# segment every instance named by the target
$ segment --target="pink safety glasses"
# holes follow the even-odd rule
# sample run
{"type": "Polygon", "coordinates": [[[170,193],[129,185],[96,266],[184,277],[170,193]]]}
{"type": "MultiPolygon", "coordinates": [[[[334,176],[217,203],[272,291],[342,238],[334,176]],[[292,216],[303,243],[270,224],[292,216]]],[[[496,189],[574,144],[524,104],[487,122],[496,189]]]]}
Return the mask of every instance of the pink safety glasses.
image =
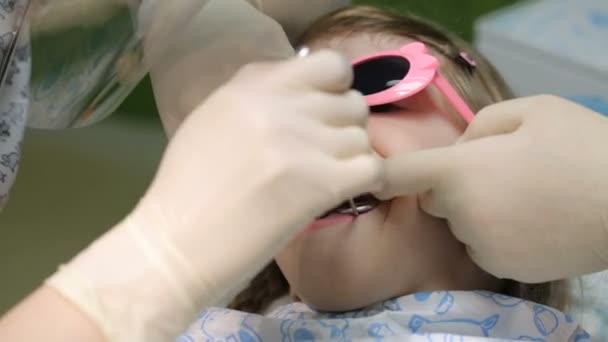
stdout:
{"type": "Polygon", "coordinates": [[[354,73],[355,77],[352,88],[361,92],[366,98],[371,109],[396,102],[414,95],[423,90],[431,83],[441,92],[467,123],[472,121],[474,114],[470,108],[447,80],[439,72],[439,61],[433,56],[429,54],[425,45],[419,42],[415,42],[406,45],[397,50],[381,52],[361,58],[353,62],[354,73]]]}

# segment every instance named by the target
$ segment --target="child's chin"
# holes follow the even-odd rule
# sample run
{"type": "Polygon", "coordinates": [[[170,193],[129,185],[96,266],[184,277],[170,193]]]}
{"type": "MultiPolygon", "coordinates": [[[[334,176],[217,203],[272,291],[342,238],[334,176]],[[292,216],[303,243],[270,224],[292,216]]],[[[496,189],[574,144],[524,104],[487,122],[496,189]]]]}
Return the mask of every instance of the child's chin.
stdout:
{"type": "Polygon", "coordinates": [[[341,295],[335,295],[327,298],[321,298],[320,296],[316,296],[310,300],[305,299],[307,298],[302,298],[302,302],[303,302],[314,310],[322,312],[329,312],[336,313],[354,311],[370,306],[382,301],[383,300],[374,300],[370,299],[365,301],[361,300],[361,297],[357,298],[351,298],[341,295]]]}
{"type": "Polygon", "coordinates": [[[308,305],[308,306],[316,311],[321,312],[338,313],[356,311],[366,306],[356,307],[358,306],[340,305],[316,305],[309,303],[304,302],[308,305]]]}

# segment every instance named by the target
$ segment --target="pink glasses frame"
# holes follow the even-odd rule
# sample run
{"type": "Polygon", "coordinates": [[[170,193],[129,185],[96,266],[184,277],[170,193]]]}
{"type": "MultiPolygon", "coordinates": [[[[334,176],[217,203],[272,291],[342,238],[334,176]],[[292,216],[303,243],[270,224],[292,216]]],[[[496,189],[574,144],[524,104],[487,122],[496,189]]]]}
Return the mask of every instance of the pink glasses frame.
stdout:
{"type": "Polygon", "coordinates": [[[402,57],[409,61],[410,67],[406,76],[395,85],[383,91],[367,95],[366,98],[369,106],[374,106],[393,103],[414,95],[423,90],[431,83],[441,92],[467,123],[471,122],[474,116],[474,113],[454,88],[439,71],[439,62],[437,58],[429,54],[425,45],[419,42],[415,42],[406,45],[397,50],[381,52],[358,59],[353,62],[353,66],[375,59],[382,57],[402,57]]]}

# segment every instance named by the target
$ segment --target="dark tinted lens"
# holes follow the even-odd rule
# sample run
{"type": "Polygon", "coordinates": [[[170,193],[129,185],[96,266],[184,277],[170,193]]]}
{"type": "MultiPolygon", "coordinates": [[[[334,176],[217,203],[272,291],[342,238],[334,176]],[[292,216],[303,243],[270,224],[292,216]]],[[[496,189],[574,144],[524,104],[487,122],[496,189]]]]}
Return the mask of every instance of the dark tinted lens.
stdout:
{"type": "Polygon", "coordinates": [[[354,66],[354,80],[352,88],[359,91],[364,95],[368,95],[380,92],[392,87],[399,81],[405,78],[410,68],[410,64],[408,60],[404,58],[395,56],[388,56],[367,61],[354,66]]]}

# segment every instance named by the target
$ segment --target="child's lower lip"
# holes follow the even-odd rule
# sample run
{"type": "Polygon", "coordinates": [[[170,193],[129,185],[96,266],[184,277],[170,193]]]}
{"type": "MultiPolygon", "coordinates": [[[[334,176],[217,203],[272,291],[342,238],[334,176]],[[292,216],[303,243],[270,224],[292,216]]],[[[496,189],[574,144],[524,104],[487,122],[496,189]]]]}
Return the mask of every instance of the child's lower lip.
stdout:
{"type": "Polygon", "coordinates": [[[312,231],[324,228],[340,223],[351,222],[356,218],[351,215],[334,215],[329,217],[317,220],[307,226],[305,230],[308,231],[312,231]]]}

